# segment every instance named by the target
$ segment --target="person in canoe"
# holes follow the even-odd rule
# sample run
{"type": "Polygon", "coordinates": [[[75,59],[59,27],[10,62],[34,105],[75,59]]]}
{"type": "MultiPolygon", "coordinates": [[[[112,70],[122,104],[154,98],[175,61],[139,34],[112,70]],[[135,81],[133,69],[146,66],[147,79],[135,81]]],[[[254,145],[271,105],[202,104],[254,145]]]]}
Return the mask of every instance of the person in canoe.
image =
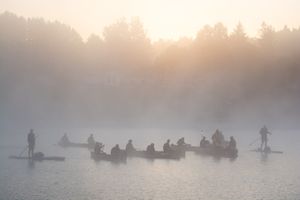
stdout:
{"type": "Polygon", "coordinates": [[[66,145],[70,143],[70,141],[67,135],[67,134],[66,132],[60,140],[59,144],[64,145],[66,145]]]}
{"type": "Polygon", "coordinates": [[[260,132],[259,132],[261,136],[261,145],[260,149],[263,150],[267,148],[268,146],[267,147],[268,138],[268,134],[271,134],[271,131],[270,133],[266,126],[263,126],[260,130],[260,132]]]}
{"type": "Polygon", "coordinates": [[[166,153],[170,153],[172,150],[170,146],[170,140],[169,138],[163,146],[163,151],[166,153]]]}
{"type": "Polygon", "coordinates": [[[177,141],[177,145],[180,146],[182,146],[186,144],[183,136],[182,138],[181,138],[177,141]]]}
{"type": "Polygon", "coordinates": [[[218,128],[212,136],[212,141],[214,146],[222,146],[224,142],[224,137],[221,131],[220,132],[218,128]]]}
{"type": "Polygon", "coordinates": [[[94,146],[96,142],[95,141],[92,133],[88,138],[87,141],[90,146],[94,146]]]}
{"type": "Polygon", "coordinates": [[[33,158],[34,154],[35,142],[35,136],[34,131],[35,130],[31,129],[27,136],[28,148],[28,156],[29,158],[33,158]]]}
{"type": "Polygon", "coordinates": [[[115,158],[118,158],[120,155],[121,150],[118,144],[116,144],[111,150],[111,156],[115,158]]]}
{"type": "Polygon", "coordinates": [[[228,147],[229,150],[235,150],[236,148],[236,141],[232,135],[230,138],[230,139],[228,147]]]}
{"type": "Polygon", "coordinates": [[[200,147],[204,147],[203,148],[207,147],[207,144],[208,146],[210,142],[208,140],[207,141],[205,136],[204,136],[203,136],[200,142],[200,147]]]}
{"type": "Polygon", "coordinates": [[[132,142],[132,140],[130,139],[127,144],[125,149],[126,151],[126,153],[131,153],[136,151],[136,150],[133,145],[132,142]]]}
{"type": "Polygon", "coordinates": [[[155,153],[155,150],[154,143],[150,143],[152,144],[148,145],[146,150],[147,154],[151,154],[150,155],[155,153]]]}
{"type": "Polygon", "coordinates": [[[96,142],[94,150],[96,154],[100,154],[104,152],[103,151],[104,145],[102,143],[98,142],[96,142]]]}

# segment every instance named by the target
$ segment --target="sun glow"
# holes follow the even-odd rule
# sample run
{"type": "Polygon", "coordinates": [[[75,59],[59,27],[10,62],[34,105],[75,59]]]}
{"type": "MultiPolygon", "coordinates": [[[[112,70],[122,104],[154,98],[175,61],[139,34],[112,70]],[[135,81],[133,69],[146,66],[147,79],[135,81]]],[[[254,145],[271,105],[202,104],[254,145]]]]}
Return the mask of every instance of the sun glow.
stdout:
{"type": "Polygon", "coordinates": [[[281,1],[277,0],[271,2],[255,0],[250,2],[245,0],[213,0],[209,1],[199,0],[188,0],[184,1],[176,0],[154,0],[150,1],[142,0],[113,0],[109,1],[99,0],[91,0],[87,1],[79,0],[47,0],[43,1],[35,0],[22,1],[12,0],[0,0],[0,13],[7,10],[22,16],[31,17],[42,17],[48,20],[57,20],[74,27],[85,39],[92,33],[101,35],[104,27],[109,25],[122,18],[129,20],[133,17],[138,16],[144,24],[147,33],[152,39],[156,40],[160,38],[171,39],[176,39],[183,36],[194,37],[198,30],[206,24],[214,24],[218,22],[222,22],[231,30],[241,21],[249,35],[256,35],[258,29],[263,20],[271,24],[276,28],[281,28],[285,25],[293,27],[297,27],[300,20],[298,13],[299,2],[294,0],[281,1]]]}

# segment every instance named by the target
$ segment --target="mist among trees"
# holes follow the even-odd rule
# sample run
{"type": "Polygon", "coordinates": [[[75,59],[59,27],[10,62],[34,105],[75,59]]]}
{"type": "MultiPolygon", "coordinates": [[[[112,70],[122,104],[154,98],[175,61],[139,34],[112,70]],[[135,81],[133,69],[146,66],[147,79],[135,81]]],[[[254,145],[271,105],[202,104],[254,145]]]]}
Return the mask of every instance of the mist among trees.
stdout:
{"type": "Polygon", "coordinates": [[[46,127],[183,127],[197,128],[207,124],[229,124],[233,127],[248,124],[262,125],[271,123],[279,127],[288,127],[297,126],[300,114],[300,29],[284,27],[280,30],[276,30],[270,25],[262,23],[257,37],[249,37],[240,22],[231,33],[222,23],[203,26],[193,38],[182,38],[176,41],[168,41],[162,40],[154,42],[148,37],[142,23],[137,17],[128,22],[122,19],[106,27],[101,36],[92,35],[85,41],[73,28],[59,22],[49,22],[40,18],[26,19],[5,11],[0,16],[0,126],[4,128],[41,126],[46,127]]]}

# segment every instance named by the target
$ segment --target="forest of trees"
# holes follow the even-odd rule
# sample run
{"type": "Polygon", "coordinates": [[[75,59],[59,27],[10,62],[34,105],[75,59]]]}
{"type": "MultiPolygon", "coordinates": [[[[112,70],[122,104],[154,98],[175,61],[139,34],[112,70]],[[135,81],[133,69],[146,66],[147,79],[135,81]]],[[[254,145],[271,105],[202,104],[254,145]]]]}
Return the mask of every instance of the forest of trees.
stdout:
{"type": "Polygon", "coordinates": [[[0,14],[0,126],[7,128],[18,126],[23,127],[52,126],[69,127],[183,127],[196,128],[208,124],[229,124],[233,127],[246,124],[259,125],[272,123],[284,127],[298,126],[297,122],[300,116],[300,28],[292,29],[285,27],[277,31],[270,25],[262,23],[257,37],[249,37],[240,22],[231,33],[222,23],[200,28],[194,38],[182,38],[176,41],[167,40],[151,41],[138,18],[134,18],[129,22],[121,20],[106,27],[101,35],[91,35],[86,41],[72,28],[59,22],[49,22],[39,18],[27,19],[8,12],[0,14]]]}

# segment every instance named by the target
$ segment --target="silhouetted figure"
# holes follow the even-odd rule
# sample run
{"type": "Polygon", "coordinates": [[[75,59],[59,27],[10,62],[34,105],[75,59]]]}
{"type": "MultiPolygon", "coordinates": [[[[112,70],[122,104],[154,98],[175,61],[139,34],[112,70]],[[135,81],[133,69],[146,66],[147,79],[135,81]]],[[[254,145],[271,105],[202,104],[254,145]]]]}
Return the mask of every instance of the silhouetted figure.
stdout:
{"type": "Polygon", "coordinates": [[[130,139],[127,144],[125,149],[127,153],[131,153],[135,151],[136,151],[132,143],[132,140],[130,139]]]}
{"type": "Polygon", "coordinates": [[[149,154],[154,154],[155,152],[155,150],[154,143],[151,143],[151,144],[147,146],[147,148],[146,152],[149,154]]]}
{"type": "Polygon", "coordinates": [[[120,153],[121,151],[118,144],[116,144],[111,150],[111,156],[116,158],[120,156],[120,153]]]}
{"type": "Polygon", "coordinates": [[[35,136],[34,131],[32,128],[28,134],[27,138],[28,144],[28,156],[29,158],[33,158],[34,154],[35,142],[35,136]]]}
{"type": "Polygon", "coordinates": [[[92,134],[88,137],[88,141],[87,139],[88,144],[92,146],[96,144],[94,143],[96,143],[94,139],[93,134],[92,134]]]}
{"type": "Polygon", "coordinates": [[[203,136],[200,142],[200,147],[204,147],[203,148],[207,146],[208,144],[209,146],[209,141],[205,139],[207,138],[204,136],[203,136]]]}
{"type": "Polygon", "coordinates": [[[222,146],[224,142],[224,137],[222,133],[222,132],[217,129],[213,135],[212,136],[212,141],[214,146],[222,146]]]}
{"type": "Polygon", "coordinates": [[[172,150],[170,146],[170,141],[169,138],[163,146],[163,151],[166,153],[170,153],[172,150]]]}
{"type": "Polygon", "coordinates": [[[103,151],[104,145],[102,143],[96,142],[94,150],[96,154],[100,154],[104,152],[103,151]]]}
{"type": "Polygon", "coordinates": [[[60,144],[65,145],[70,143],[69,139],[66,133],[65,133],[61,139],[60,142],[60,144]]]}
{"type": "Polygon", "coordinates": [[[230,138],[230,139],[229,143],[228,148],[232,150],[236,149],[236,141],[232,135],[230,138]]]}
{"type": "Polygon", "coordinates": [[[177,142],[177,145],[180,146],[185,145],[184,137],[180,138],[177,142]]]}
{"type": "Polygon", "coordinates": [[[271,134],[271,132],[269,132],[266,126],[263,126],[260,130],[260,132],[259,132],[261,136],[261,150],[264,150],[267,146],[268,138],[268,134],[271,134]],[[264,145],[264,149],[263,147],[264,145]]]}

